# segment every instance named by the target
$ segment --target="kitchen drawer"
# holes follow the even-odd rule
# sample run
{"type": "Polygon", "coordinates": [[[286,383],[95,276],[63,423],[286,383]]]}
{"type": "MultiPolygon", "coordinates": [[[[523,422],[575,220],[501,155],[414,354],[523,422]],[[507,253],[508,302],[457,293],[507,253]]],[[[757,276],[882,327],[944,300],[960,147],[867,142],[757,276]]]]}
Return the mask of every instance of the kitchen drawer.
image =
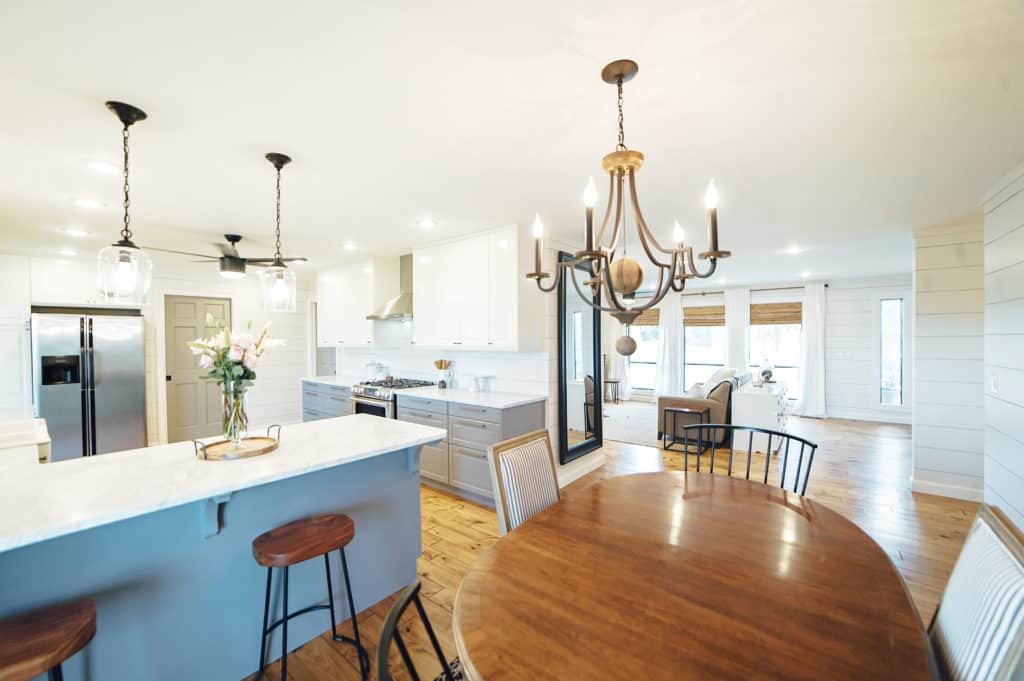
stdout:
{"type": "Polygon", "coordinates": [[[303,422],[320,420],[327,417],[326,415],[316,410],[304,408],[303,411],[303,422]]]}
{"type": "Polygon", "coordinates": [[[485,421],[493,423],[501,423],[501,411],[500,409],[457,403],[449,403],[449,416],[458,417],[479,421],[485,421]]]}
{"type": "Polygon", "coordinates": [[[322,410],[331,416],[340,416],[349,415],[353,413],[351,397],[335,394],[333,391],[322,398],[321,404],[322,410]]]}
{"type": "Polygon", "coordinates": [[[490,445],[501,441],[499,424],[454,417],[449,417],[448,425],[449,439],[461,445],[481,449],[485,449],[490,445]]]}
{"type": "Polygon", "coordinates": [[[419,424],[424,425],[447,429],[448,424],[448,420],[446,416],[432,412],[426,411],[400,406],[398,410],[398,420],[406,421],[419,424]]]}
{"type": "Polygon", "coordinates": [[[329,397],[338,397],[348,399],[351,397],[351,387],[344,385],[326,385],[322,387],[323,392],[329,397]]]}
{"type": "Polygon", "coordinates": [[[446,415],[448,414],[448,403],[443,400],[401,394],[399,392],[398,399],[399,412],[406,407],[412,409],[446,415]]]}
{"type": "Polygon", "coordinates": [[[455,487],[467,490],[489,498],[493,498],[492,483],[486,451],[449,444],[450,484],[455,487]]]}
{"type": "Polygon", "coordinates": [[[449,446],[446,440],[438,443],[423,445],[420,451],[420,476],[443,483],[449,483],[449,446]]]}

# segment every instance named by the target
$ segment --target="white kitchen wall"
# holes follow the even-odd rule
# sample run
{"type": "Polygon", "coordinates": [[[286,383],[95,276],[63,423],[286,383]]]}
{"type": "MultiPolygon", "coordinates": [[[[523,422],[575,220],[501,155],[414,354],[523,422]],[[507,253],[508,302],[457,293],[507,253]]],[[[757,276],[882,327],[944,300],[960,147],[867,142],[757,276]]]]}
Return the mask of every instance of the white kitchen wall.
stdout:
{"type": "Polygon", "coordinates": [[[912,487],[915,491],[980,501],[982,494],[984,423],[982,398],[983,364],[983,230],[980,217],[976,220],[921,228],[914,231],[915,249],[914,292],[915,300],[915,395],[913,405],[913,446],[914,468],[912,487]]]}
{"type": "MultiPolygon", "coordinates": [[[[288,340],[288,344],[267,354],[257,372],[258,380],[249,397],[250,422],[256,427],[271,423],[293,423],[301,420],[301,392],[299,378],[308,373],[312,358],[308,319],[311,285],[306,276],[299,279],[297,312],[293,314],[267,314],[260,310],[258,281],[253,273],[241,280],[225,280],[218,275],[216,265],[193,263],[183,258],[151,252],[154,262],[154,275],[150,305],[144,308],[147,379],[147,434],[150,445],[165,442],[167,437],[165,376],[164,295],[186,295],[228,298],[232,299],[232,326],[241,327],[251,319],[256,327],[271,320],[274,336],[288,340]]],[[[32,305],[88,306],[96,304],[94,260],[90,259],[60,259],[31,257],[30,261],[30,292],[32,305]]],[[[12,275],[4,267],[4,279],[12,275]]]]}
{"type": "Polygon", "coordinates": [[[1001,508],[1018,527],[1024,529],[1024,165],[1020,165],[1000,182],[984,200],[984,286],[985,290],[984,369],[983,387],[985,394],[984,501],[1001,508]]]}
{"type": "Polygon", "coordinates": [[[874,421],[910,423],[913,379],[912,325],[913,315],[912,282],[909,274],[859,279],[830,280],[826,292],[825,358],[826,362],[826,404],[828,417],[874,421]],[[880,300],[900,297],[904,302],[904,372],[903,383],[904,397],[902,407],[884,406],[880,403],[880,300]]]}

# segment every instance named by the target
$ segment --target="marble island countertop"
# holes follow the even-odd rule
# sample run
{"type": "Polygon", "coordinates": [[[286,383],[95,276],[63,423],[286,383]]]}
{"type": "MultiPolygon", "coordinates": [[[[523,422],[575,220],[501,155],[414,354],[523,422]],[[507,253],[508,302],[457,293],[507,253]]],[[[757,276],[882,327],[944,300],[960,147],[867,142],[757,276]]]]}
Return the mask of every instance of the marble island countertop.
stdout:
{"type": "Polygon", "coordinates": [[[441,440],[446,434],[441,429],[367,415],[355,415],[284,426],[278,449],[266,455],[231,461],[203,461],[196,459],[192,442],[181,442],[49,464],[6,466],[0,488],[0,552],[165,509],[441,440]]]}

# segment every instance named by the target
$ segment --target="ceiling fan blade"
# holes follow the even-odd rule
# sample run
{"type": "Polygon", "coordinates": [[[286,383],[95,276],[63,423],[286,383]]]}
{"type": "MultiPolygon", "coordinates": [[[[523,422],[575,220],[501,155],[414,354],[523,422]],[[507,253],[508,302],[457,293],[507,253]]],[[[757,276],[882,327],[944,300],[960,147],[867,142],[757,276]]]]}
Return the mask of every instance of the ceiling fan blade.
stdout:
{"type": "Polygon", "coordinates": [[[191,260],[190,262],[194,263],[211,264],[215,264],[219,262],[219,258],[214,259],[196,260],[191,260]]]}
{"type": "Polygon", "coordinates": [[[250,264],[269,264],[275,262],[275,258],[245,258],[246,262],[250,264]]]}
{"type": "Polygon", "coordinates": [[[206,259],[210,261],[216,261],[221,257],[219,256],[182,251],[171,249],[167,249],[148,246],[140,246],[141,249],[147,250],[188,256],[202,258],[206,259]]]}
{"type": "Polygon", "coordinates": [[[301,257],[296,257],[282,258],[282,262],[308,262],[309,258],[299,256],[301,257]]]}

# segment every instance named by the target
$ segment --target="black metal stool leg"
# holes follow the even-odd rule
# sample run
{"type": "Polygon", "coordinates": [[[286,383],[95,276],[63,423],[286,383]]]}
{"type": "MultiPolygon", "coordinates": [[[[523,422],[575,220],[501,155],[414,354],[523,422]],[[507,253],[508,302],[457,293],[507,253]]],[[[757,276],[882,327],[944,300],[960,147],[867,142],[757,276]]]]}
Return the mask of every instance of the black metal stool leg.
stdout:
{"type": "Polygon", "coordinates": [[[289,567],[283,567],[283,610],[282,633],[282,653],[281,676],[281,681],[286,681],[287,675],[286,671],[287,667],[287,647],[288,609],[289,573],[289,567]]]}
{"type": "Polygon", "coordinates": [[[346,593],[352,621],[354,636],[354,642],[358,652],[360,671],[362,679],[367,679],[369,675],[369,671],[370,667],[368,654],[363,645],[360,639],[356,612],[353,599],[350,579],[344,547],[338,549],[341,557],[342,569],[346,584],[346,593]]]}
{"type": "Polygon", "coordinates": [[[59,663],[58,665],[50,669],[47,674],[49,681],[63,681],[62,667],[59,663]]]}
{"type": "Polygon", "coordinates": [[[261,678],[264,670],[265,663],[266,643],[270,601],[272,572],[272,568],[267,567],[267,579],[265,599],[265,604],[261,637],[260,653],[257,678],[261,678]]]}

